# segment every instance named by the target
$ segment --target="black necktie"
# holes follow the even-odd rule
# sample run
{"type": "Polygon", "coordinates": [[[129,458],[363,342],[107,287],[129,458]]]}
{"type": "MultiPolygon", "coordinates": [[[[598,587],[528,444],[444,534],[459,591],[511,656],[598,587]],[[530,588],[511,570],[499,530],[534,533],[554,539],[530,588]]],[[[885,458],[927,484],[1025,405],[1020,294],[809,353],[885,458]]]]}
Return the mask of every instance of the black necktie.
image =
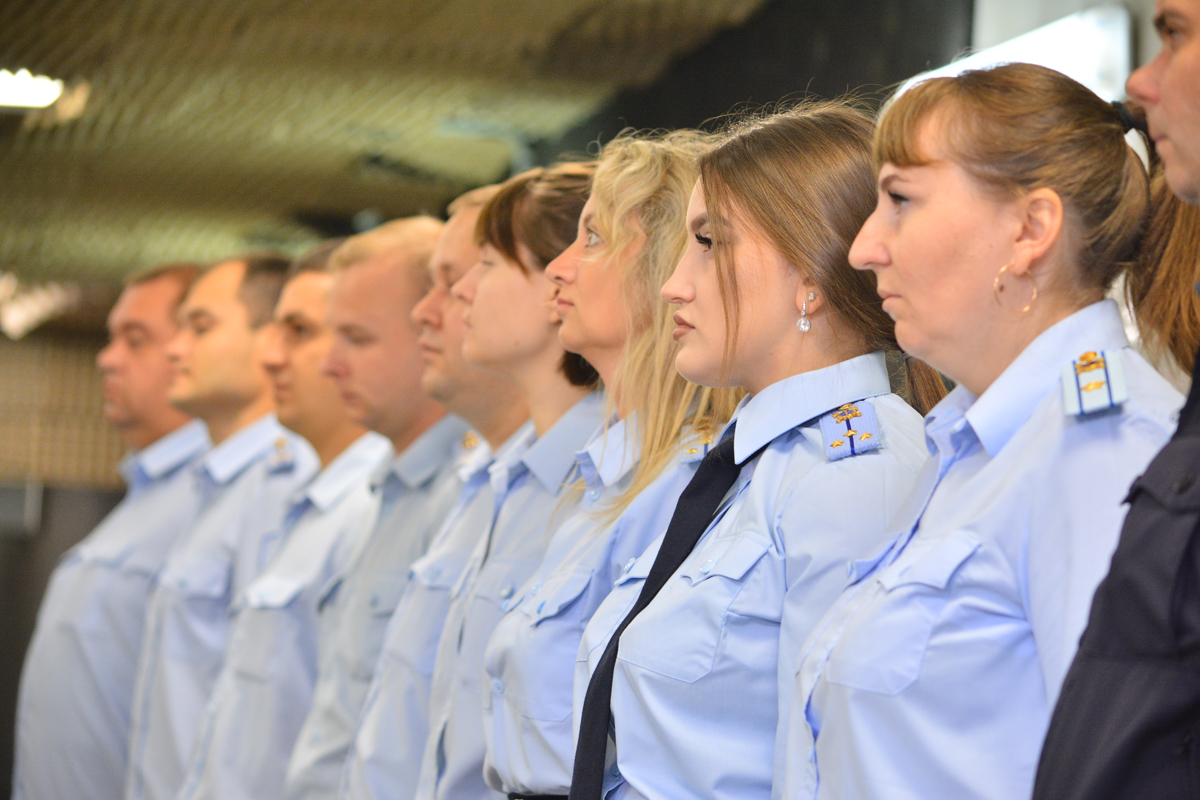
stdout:
{"type": "Polygon", "coordinates": [[[734,438],[731,431],[703,460],[695,475],[681,494],[660,549],[633,608],[619,626],[609,642],[590,680],[582,709],[569,798],[573,800],[602,800],[607,741],[611,718],[611,693],[620,636],[636,616],[645,609],[692,551],[709,524],[721,501],[737,479],[741,467],[734,460],[734,438]]]}

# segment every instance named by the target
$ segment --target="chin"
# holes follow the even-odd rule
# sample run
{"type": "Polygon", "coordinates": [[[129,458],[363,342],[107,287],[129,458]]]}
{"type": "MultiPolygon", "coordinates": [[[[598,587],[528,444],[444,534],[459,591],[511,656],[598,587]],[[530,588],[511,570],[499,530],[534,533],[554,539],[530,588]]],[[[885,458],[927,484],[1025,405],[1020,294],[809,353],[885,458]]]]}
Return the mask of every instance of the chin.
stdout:
{"type": "Polygon", "coordinates": [[[1181,165],[1177,163],[1172,164],[1170,160],[1164,159],[1164,172],[1167,183],[1172,192],[1186,203],[1193,205],[1200,205],[1200,169],[1190,172],[1181,165]]]}
{"type": "Polygon", "coordinates": [[[720,378],[720,361],[712,363],[705,359],[698,358],[684,350],[679,353],[676,358],[676,368],[680,375],[687,380],[698,385],[712,388],[722,385],[720,378]]]}

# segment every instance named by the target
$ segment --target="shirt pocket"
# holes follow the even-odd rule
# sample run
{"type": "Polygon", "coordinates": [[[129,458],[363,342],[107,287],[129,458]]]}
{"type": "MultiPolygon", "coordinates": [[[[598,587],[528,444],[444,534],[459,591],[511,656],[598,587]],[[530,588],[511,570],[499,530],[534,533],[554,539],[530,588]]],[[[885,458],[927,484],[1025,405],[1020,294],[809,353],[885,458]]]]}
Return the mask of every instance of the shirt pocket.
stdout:
{"type": "Polygon", "coordinates": [[[235,622],[239,639],[232,654],[234,670],[242,677],[257,681],[268,681],[277,674],[281,667],[280,658],[290,658],[295,652],[295,647],[289,646],[295,628],[299,623],[293,610],[289,608],[295,601],[305,586],[304,579],[286,575],[268,574],[260,577],[247,589],[244,603],[235,622]]]}
{"type": "Polygon", "coordinates": [[[405,609],[400,609],[405,627],[404,641],[390,646],[388,652],[395,652],[411,664],[418,673],[426,678],[432,676],[438,645],[446,619],[452,589],[458,582],[469,561],[470,554],[462,551],[449,551],[435,554],[429,554],[415,562],[410,571],[410,582],[408,592],[412,597],[411,605],[406,601],[405,609]]]}
{"type": "Polygon", "coordinates": [[[409,570],[401,573],[391,572],[373,575],[364,588],[364,608],[353,609],[341,623],[350,626],[350,638],[354,651],[350,669],[351,677],[361,681],[370,681],[373,677],[379,653],[388,624],[409,582],[409,570]]]}
{"type": "Polygon", "coordinates": [[[593,578],[593,569],[578,568],[568,573],[553,576],[536,596],[526,596],[517,610],[534,630],[522,639],[523,652],[510,653],[508,657],[519,672],[524,689],[516,698],[510,693],[507,697],[521,716],[529,720],[559,722],[569,718],[571,714],[575,659],[587,620],[584,616],[584,595],[593,578]]]}
{"type": "Polygon", "coordinates": [[[935,623],[940,617],[949,598],[947,586],[962,566],[980,547],[980,541],[967,532],[957,531],[930,544],[924,551],[902,566],[886,568],[873,583],[874,596],[850,620],[828,660],[825,676],[829,682],[867,691],[890,695],[900,694],[917,679],[935,623]]]}
{"type": "Polygon", "coordinates": [[[752,534],[728,536],[727,543],[718,544],[699,557],[689,559],[622,636],[619,653],[620,660],[687,683],[693,683],[712,671],[725,628],[729,607],[742,589],[748,576],[770,547],[768,542],[752,534]],[[681,591],[671,582],[686,581],[686,587],[681,591]]]}
{"type": "Polygon", "coordinates": [[[160,577],[160,586],[170,593],[168,617],[163,637],[163,646],[168,655],[182,660],[202,662],[220,658],[224,654],[225,635],[229,612],[229,589],[231,582],[231,565],[226,559],[213,553],[195,554],[182,563],[169,566],[160,577]]]}

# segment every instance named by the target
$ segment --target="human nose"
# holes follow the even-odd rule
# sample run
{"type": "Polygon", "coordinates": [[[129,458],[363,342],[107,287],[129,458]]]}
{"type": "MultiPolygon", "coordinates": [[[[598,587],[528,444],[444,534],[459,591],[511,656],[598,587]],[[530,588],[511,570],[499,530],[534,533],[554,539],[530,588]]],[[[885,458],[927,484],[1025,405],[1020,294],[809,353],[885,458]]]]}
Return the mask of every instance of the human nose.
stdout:
{"type": "Polygon", "coordinates": [[[691,302],[694,298],[694,290],[689,281],[685,279],[684,272],[688,258],[686,254],[680,261],[671,275],[663,285],[660,291],[660,297],[666,302],[672,304],[680,304],[691,302]]]}
{"type": "Polygon", "coordinates": [[[417,326],[435,328],[440,324],[440,296],[445,292],[444,288],[435,286],[415,305],[411,313],[411,319],[417,326]]]}
{"type": "Polygon", "coordinates": [[[282,333],[277,325],[272,324],[266,332],[260,356],[260,360],[264,368],[270,372],[276,372],[286,366],[287,356],[283,341],[282,333]]]}
{"type": "Polygon", "coordinates": [[[118,356],[118,343],[115,339],[107,344],[101,349],[97,355],[96,360],[97,367],[103,372],[109,372],[113,371],[117,368],[118,356]]]}
{"type": "Polygon", "coordinates": [[[1165,51],[1161,51],[1156,58],[1134,71],[1127,80],[1125,89],[1130,98],[1144,107],[1157,104],[1159,99],[1159,85],[1165,57],[1165,51]]]}
{"type": "Polygon", "coordinates": [[[873,270],[887,263],[888,259],[887,250],[879,234],[877,218],[878,208],[866,221],[858,233],[849,251],[849,263],[853,268],[861,270],[873,270]]]}
{"type": "Polygon", "coordinates": [[[463,303],[468,305],[472,304],[477,286],[481,269],[481,264],[476,264],[461,277],[451,288],[451,295],[463,303]]]}
{"type": "Polygon", "coordinates": [[[575,251],[578,240],[547,265],[545,274],[556,285],[562,287],[574,282],[576,273],[576,256],[575,251]]]}

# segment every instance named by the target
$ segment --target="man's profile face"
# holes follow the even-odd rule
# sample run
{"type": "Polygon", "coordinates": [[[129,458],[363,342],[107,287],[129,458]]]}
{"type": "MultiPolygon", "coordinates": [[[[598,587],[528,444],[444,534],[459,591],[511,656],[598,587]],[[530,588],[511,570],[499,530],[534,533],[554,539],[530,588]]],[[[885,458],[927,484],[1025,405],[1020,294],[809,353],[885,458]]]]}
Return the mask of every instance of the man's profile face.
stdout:
{"type": "Polygon", "coordinates": [[[257,330],[251,327],[248,311],[238,294],[245,269],[244,262],[232,261],[215,266],[194,282],[179,311],[180,330],[167,349],[175,370],[169,396],[173,406],[203,419],[212,413],[239,409],[250,404],[269,390],[266,374],[261,364],[262,347],[266,341],[267,325],[257,330]]]}
{"type": "Polygon", "coordinates": [[[167,354],[167,345],[179,330],[175,312],[184,289],[179,279],[165,276],[128,287],[123,291],[108,318],[109,343],[97,355],[97,364],[102,374],[103,388],[103,413],[108,422],[122,432],[142,426],[155,426],[157,418],[172,413],[167,400],[174,372],[167,354]]]}
{"type": "Polygon", "coordinates": [[[334,277],[326,273],[302,272],[285,284],[275,310],[269,342],[264,349],[263,362],[271,380],[277,417],[282,424],[311,440],[318,440],[326,430],[341,426],[346,421],[346,409],[341,401],[336,383],[320,371],[333,341],[332,329],[326,324],[329,293],[334,277]]]}
{"type": "Polygon", "coordinates": [[[1175,194],[1189,204],[1200,204],[1200,0],[1157,0],[1155,23],[1163,48],[1155,59],[1139,69],[1129,79],[1126,87],[1131,99],[1146,108],[1151,137],[1162,160],[1168,184],[1175,194]]]}

